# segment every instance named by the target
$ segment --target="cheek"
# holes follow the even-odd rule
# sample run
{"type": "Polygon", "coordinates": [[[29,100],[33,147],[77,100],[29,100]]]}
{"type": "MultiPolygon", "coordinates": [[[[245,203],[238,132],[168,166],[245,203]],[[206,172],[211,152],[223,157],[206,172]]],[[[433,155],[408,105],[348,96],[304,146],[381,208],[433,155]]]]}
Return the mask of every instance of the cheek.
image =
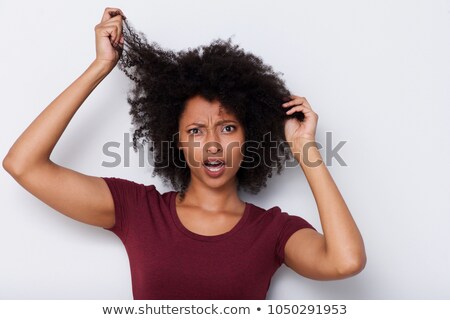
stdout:
{"type": "Polygon", "coordinates": [[[203,155],[201,149],[201,147],[193,147],[188,150],[184,149],[185,155],[185,157],[187,161],[189,166],[192,168],[200,168],[202,164],[203,159],[203,155]]]}
{"type": "Polygon", "coordinates": [[[192,167],[199,167],[201,166],[203,157],[202,152],[202,144],[198,141],[193,140],[186,137],[180,137],[180,141],[179,145],[189,166],[192,167]]]}

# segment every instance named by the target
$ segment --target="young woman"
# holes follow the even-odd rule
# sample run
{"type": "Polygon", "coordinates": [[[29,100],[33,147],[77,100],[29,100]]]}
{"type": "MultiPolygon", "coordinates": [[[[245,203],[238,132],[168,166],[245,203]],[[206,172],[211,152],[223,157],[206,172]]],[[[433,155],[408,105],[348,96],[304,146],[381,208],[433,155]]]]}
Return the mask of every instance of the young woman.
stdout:
{"type": "Polygon", "coordinates": [[[304,97],[291,95],[280,78],[257,57],[221,40],[197,49],[175,53],[146,42],[144,35],[133,32],[120,9],[106,8],[101,21],[96,27],[96,58],[83,74],[55,99],[30,125],[16,141],[3,161],[3,166],[25,189],[56,210],[76,220],[110,230],[119,236],[126,247],[130,262],[134,299],[264,299],[275,271],[284,263],[298,274],[317,280],[340,279],[357,274],[365,267],[366,259],[362,237],[315,144],[315,136],[318,117],[304,97]],[[136,83],[129,97],[135,130],[133,139],[136,147],[140,140],[153,143],[150,149],[154,156],[154,175],[158,175],[177,190],[160,194],[153,184],[148,186],[124,179],[88,176],[53,163],[48,157],[71,119],[83,102],[119,61],[119,67],[136,83]],[[281,172],[283,162],[293,156],[300,165],[315,196],[323,231],[323,235],[302,218],[282,211],[278,206],[267,210],[241,200],[238,195],[239,188],[255,193],[265,186],[275,167],[281,172]]]}

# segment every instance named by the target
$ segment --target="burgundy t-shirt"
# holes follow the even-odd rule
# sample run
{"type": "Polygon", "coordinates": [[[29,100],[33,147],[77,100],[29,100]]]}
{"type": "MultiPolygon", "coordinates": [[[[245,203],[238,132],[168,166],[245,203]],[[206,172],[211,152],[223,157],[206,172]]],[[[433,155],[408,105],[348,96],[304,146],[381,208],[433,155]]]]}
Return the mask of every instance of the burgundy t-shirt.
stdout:
{"type": "Polygon", "coordinates": [[[236,225],[228,232],[218,235],[209,236],[193,233],[182,224],[176,212],[175,202],[177,192],[172,191],[160,194],[154,185],[145,185],[119,178],[102,177],[109,187],[114,201],[116,222],[114,227],[106,229],[115,233],[123,242],[129,258],[134,299],[153,299],[157,300],[194,299],[208,300],[213,299],[265,299],[273,275],[284,261],[284,247],[291,234],[302,228],[314,228],[301,217],[287,214],[276,207],[266,210],[247,202],[244,214],[236,225]]]}

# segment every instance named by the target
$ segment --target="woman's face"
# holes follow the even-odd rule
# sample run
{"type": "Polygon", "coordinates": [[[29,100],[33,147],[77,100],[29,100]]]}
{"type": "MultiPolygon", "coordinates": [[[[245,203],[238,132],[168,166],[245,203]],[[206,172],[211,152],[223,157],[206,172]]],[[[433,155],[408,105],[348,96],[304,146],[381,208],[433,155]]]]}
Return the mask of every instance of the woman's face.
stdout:
{"type": "Polygon", "coordinates": [[[243,156],[241,149],[245,139],[244,128],[235,115],[227,112],[221,105],[219,101],[210,102],[199,95],[188,100],[179,122],[179,146],[182,150],[191,172],[191,183],[201,183],[213,188],[218,188],[236,183],[235,175],[239,169],[243,156]]]}

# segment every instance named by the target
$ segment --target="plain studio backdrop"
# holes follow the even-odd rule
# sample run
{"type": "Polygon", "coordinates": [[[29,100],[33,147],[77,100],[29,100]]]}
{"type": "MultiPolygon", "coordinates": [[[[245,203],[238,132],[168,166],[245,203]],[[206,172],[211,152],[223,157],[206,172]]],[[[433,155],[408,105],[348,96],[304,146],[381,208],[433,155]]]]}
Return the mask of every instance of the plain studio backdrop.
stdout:
{"type": "MultiPolygon", "coordinates": [[[[317,137],[324,160],[341,143],[340,149],[327,165],[363,235],[368,258],[367,267],[356,277],[337,281],[317,281],[304,278],[283,265],[272,279],[267,299],[450,299],[450,196],[450,127],[447,122],[450,117],[450,5],[449,0],[393,1],[235,1],[56,1],[44,0],[39,2],[5,1],[0,2],[1,48],[1,159],[21,133],[44,108],[85,70],[95,57],[94,27],[100,21],[105,7],[120,7],[134,27],[165,48],[178,51],[207,44],[218,38],[227,39],[260,57],[282,75],[288,88],[296,95],[305,96],[319,116],[317,137]]],[[[0,299],[132,299],[130,272],[125,250],[119,239],[111,232],[75,221],[57,212],[35,198],[14,181],[4,170],[0,170],[1,187],[0,278],[0,299]]],[[[146,184],[155,184],[161,193],[169,190],[158,177],[152,178],[150,166],[140,166],[139,157],[130,147],[128,140],[132,128],[126,98],[130,83],[117,67],[95,90],[76,114],[51,155],[53,162],[89,175],[119,177],[146,184]],[[107,164],[114,161],[103,149],[110,142],[120,147],[108,149],[121,156],[121,163],[112,167],[107,164]]],[[[302,216],[322,232],[314,198],[301,169],[297,165],[268,180],[268,187],[255,196],[242,193],[243,199],[265,208],[277,205],[290,214],[302,216]]]]}

